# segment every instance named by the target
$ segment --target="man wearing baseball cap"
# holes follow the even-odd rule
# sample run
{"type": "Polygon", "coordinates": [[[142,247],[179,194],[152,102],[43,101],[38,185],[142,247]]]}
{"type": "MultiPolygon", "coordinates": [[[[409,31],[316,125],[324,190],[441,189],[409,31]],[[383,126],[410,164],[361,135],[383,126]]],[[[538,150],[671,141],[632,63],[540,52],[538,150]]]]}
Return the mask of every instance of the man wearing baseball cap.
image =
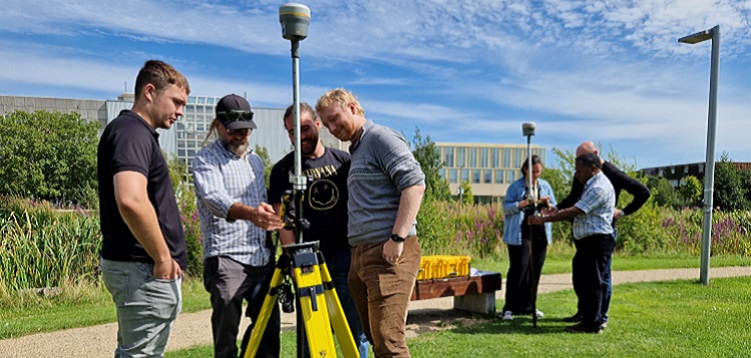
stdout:
{"type": "MultiPolygon", "coordinates": [[[[246,347],[254,323],[259,314],[274,268],[274,254],[267,243],[267,231],[282,228],[282,222],[271,205],[267,204],[263,163],[261,158],[249,148],[249,137],[252,130],[258,128],[253,121],[253,113],[247,100],[231,93],[218,102],[209,137],[215,130],[218,138],[213,144],[206,146],[199,151],[193,161],[194,182],[203,238],[204,268],[204,284],[211,297],[213,312],[211,317],[215,357],[238,357],[238,351],[236,342],[242,311],[242,300],[249,302],[246,313],[252,321],[245,334],[242,347],[246,347]]],[[[275,305],[262,339],[264,343],[259,349],[257,357],[278,357],[280,321],[279,306],[275,305]]]]}

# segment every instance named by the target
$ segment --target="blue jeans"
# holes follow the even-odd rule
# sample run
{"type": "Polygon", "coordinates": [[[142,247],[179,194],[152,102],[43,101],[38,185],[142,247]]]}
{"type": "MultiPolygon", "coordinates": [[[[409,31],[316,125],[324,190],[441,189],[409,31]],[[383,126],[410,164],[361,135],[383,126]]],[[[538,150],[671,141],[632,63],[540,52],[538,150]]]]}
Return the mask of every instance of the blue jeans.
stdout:
{"type": "Polygon", "coordinates": [[[156,279],[153,275],[153,264],[138,262],[112,261],[101,258],[100,264],[104,283],[116,305],[118,323],[117,344],[114,357],[163,357],[173,323],[181,309],[182,302],[181,289],[182,279],[177,278],[172,280],[156,279]]]}
{"type": "Polygon", "coordinates": [[[326,264],[333,281],[340,302],[359,352],[361,358],[367,358],[369,345],[367,338],[363,330],[356,306],[350,294],[348,281],[348,277],[351,261],[351,250],[347,249],[339,252],[332,257],[328,258],[326,264]]]}
{"type": "Polygon", "coordinates": [[[603,281],[603,273],[615,246],[615,241],[611,234],[596,234],[575,240],[576,252],[572,264],[573,269],[572,274],[574,289],[578,299],[578,308],[582,318],[582,323],[589,328],[599,327],[604,321],[601,313],[605,288],[603,281]]]}
{"type": "MultiPolygon", "coordinates": [[[[602,273],[602,287],[603,293],[601,306],[600,313],[603,322],[608,322],[609,317],[608,315],[612,294],[612,275],[611,271],[612,261],[612,253],[607,256],[605,268],[602,273]]],[[[616,231],[614,228],[613,235],[613,241],[616,242],[616,231]]],[[[577,311],[576,315],[581,316],[581,312],[577,311]]]]}
{"type": "MultiPolygon", "coordinates": [[[[602,274],[603,286],[603,298],[601,308],[601,315],[604,322],[608,322],[608,314],[611,300],[612,292],[612,276],[611,272],[612,260],[612,252],[607,258],[606,265],[605,269],[602,274]]],[[[614,227],[613,234],[613,242],[617,241],[617,231],[614,227]]]]}

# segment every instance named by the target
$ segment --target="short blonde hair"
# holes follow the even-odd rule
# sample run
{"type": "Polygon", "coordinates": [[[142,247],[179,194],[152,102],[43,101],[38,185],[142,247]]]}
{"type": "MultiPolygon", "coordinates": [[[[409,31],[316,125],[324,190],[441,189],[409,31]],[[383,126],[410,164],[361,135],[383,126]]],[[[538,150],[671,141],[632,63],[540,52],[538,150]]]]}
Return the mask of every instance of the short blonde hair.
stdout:
{"type": "Polygon", "coordinates": [[[337,88],[327,92],[319,98],[316,104],[316,111],[321,112],[326,107],[334,105],[344,109],[350,104],[355,104],[356,110],[358,115],[364,116],[364,111],[355,95],[349,91],[342,88],[337,88]]]}

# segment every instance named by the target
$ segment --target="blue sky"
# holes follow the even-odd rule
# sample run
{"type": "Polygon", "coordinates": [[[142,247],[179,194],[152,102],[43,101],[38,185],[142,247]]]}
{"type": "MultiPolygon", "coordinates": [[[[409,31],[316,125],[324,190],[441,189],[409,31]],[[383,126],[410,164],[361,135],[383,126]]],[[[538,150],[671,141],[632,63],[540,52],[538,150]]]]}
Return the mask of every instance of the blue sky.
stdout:
{"type": "MultiPolygon", "coordinates": [[[[442,1],[324,0],[306,2],[313,12],[308,38],[300,43],[301,100],[314,103],[325,90],[341,86],[357,93],[370,120],[402,130],[410,140],[416,127],[437,142],[527,143],[520,130],[523,122],[536,121],[538,131],[532,142],[549,148],[574,149],[583,139],[599,142],[639,168],[705,160],[711,40],[695,45],[678,44],[678,38],[719,25],[722,35],[717,134],[717,158],[724,150],[735,161],[751,161],[751,1],[649,0],[442,1]]],[[[260,1],[36,0],[0,0],[0,95],[113,99],[126,89],[131,92],[136,73],[145,60],[155,58],[169,62],[188,77],[194,95],[221,96],[230,93],[246,94],[253,106],[281,108],[292,101],[290,43],[282,38],[277,9],[283,2],[260,1]]],[[[551,154],[548,165],[556,165],[551,154]]]]}

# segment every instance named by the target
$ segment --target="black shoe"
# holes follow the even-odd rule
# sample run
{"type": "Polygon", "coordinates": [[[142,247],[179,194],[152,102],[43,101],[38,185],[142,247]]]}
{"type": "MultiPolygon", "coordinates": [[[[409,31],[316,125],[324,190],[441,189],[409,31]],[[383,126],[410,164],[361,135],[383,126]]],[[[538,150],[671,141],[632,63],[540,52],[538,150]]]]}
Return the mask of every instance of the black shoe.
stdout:
{"type": "Polygon", "coordinates": [[[582,323],[578,323],[578,324],[567,327],[566,326],[566,331],[573,333],[583,333],[598,334],[602,332],[602,328],[598,325],[594,327],[587,326],[582,323]]]}
{"type": "Polygon", "coordinates": [[[583,316],[578,313],[572,316],[568,317],[562,319],[563,322],[571,323],[575,323],[582,322],[583,320],[583,316]]]}

